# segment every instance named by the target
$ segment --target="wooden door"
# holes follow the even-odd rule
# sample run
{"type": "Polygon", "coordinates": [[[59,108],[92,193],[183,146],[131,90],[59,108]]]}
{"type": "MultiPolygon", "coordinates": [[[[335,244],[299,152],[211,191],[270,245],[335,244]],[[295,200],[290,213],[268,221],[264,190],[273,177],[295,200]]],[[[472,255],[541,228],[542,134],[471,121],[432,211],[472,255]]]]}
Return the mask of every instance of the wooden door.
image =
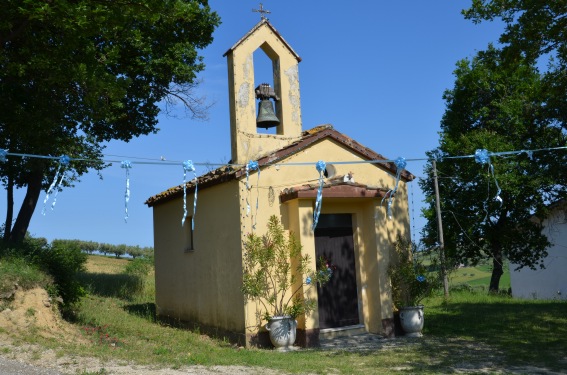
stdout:
{"type": "Polygon", "coordinates": [[[333,273],[330,281],[322,287],[318,286],[319,325],[321,329],[342,327],[359,324],[358,300],[352,222],[352,216],[348,214],[322,214],[319,219],[318,225],[315,230],[315,247],[317,260],[322,256],[332,265],[333,273]]]}

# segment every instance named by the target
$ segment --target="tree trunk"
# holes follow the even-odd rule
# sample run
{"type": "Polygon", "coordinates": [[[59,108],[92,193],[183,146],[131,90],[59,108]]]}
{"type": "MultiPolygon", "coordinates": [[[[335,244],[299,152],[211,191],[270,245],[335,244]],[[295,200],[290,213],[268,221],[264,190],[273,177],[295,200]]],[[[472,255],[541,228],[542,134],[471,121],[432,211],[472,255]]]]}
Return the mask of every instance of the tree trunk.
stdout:
{"type": "Polygon", "coordinates": [[[42,187],[43,174],[42,170],[35,170],[30,172],[27,183],[27,189],[26,194],[16,220],[10,234],[9,242],[14,244],[19,243],[24,239],[40,195],[42,187]]]}
{"type": "Polygon", "coordinates": [[[7,207],[5,223],[4,228],[4,236],[3,238],[6,243],[9,240],[12,229],[13,213],[13,207],[14,203],[13,198],[13,191],[14,185],[12,176],[8,175],[7,189],[6,187],[7,193],[7,207]]]}
{"type": "Polygon", "coordinates": [[[501,277],[503,273],[503,267],[502,250],[500,244],[495,244],[492,246],[493,264],[493,268],[489,288],[489,292],[493,293],[497,293],[499,290],[499,282],[501,277]]]}

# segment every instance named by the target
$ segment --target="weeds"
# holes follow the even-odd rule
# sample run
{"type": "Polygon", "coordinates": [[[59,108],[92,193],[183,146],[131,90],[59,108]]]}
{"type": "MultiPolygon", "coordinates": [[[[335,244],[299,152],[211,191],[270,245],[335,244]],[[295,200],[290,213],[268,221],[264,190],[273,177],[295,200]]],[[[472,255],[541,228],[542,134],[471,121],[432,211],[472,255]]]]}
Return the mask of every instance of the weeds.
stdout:
{"type": "Polygon", "coordinates": [[[41,287],[46,288],[52,284],[53,280],[49,275],[44,272],[40,271],[39,267],[26,261],[24,258],[10,257],[6,258],[0,258],[0,296],[11,292],[16,284],[23,289],[31,289],[35,287],[41,287]]]}
{"type": "Polygon", "coordinates": [[[121,347],[125,345],[124,341],[121,340],[114,336],[110,335],[107,331],[108,325],[91,327],[88,326],[82,327],[82,330],[86,336],[91,337],[92,342],[98,345],[108,346],[114,348],[121,347]]]}

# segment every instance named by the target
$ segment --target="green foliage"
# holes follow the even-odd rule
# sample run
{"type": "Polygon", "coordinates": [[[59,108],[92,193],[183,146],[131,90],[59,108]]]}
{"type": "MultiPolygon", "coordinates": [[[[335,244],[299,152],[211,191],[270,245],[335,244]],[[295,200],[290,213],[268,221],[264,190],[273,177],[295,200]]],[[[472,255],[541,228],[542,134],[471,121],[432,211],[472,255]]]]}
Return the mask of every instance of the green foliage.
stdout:
{"type": "Polygon", "coordinates": [[[140,295],[144,292],[145,288],[145,283],[148,275],[153,268],[153,263],[147,258],[137,258],[128,262],[124,271],[125,275],[129,276],[129,281],[124,285],[126,291],[125,295],[136,296],[140,295]]]}
{"type": "Polygon", "coordinates": [[[49,288],[49,286],[53,284],[53,279],[47,274],[41,271],[37,265],[31,264],[23,258],[11,257],[0,258],[0,294],[4,294],[12,290],[16,284],[25,290],[37,287],[49,288]]]}
{"type": "MultiPolygon", "coordinates": [[[[453,159],[449,156],[472,155],[478,149],[485,149],[491,152],[534,150],[563,146],[567,143],[566,133],[547,114],[543,80],[536,67],[528,61],[519,59],[512,64],[506,61],[501,52],[491,46],[487,50],[479,53],[472,60],[464,59],[457,64],[455,86],[443,94],[447,107],[442,120],[439,147],[427,153],[429,157],[436,160],[440,177],[440,198],[446,255],[452,266],[462,263],[475,264],[484,259],[493,260],[493,271],[490,289],[496,292],[505,259],[530,268],[541,267],[549,243],[542,231],[541,221],[548,215],[549,204],[565,197],[567,193],[567,157],[566,153],[546,152],[523,153],[506,157],[490,157],[490,165],[482,165],[469,158],[453,159]]],[[[429,162],[424,170],[428,177],[418,182],[426,195],[427,206],[423,213],[428,221],[423,232],[427,246],[435,246],[438,238],[432,170],[432,166],[429,162]]]]}
{"type": "Polygon", "coordinates": [[[301,245],[293,233],[286,237],[284,230],[277,217],[273,214],[269,219],[267,226],[268,230],[265,235],[259,236],[253,233],[248,234],[244,246],[244,266],[242,291],[246,299],[255,301],[261,304],[263,308],[263,317],[267,319],[272,316],[290,315],[294,318],[303,313],[308,314],[315,308],[314,301],[304,298],[302,294],[309,288],[317,283],[323,286],[330,278],[332,273],[323,260],[319,260],[318,271],[313,271],[309,266],[311,258],[307,255],[301,256],[301,245]]]}
{"type": "MultiPolygon", "coordinates": [[[[104,143],[113,140],[128,141],[132,138],[157,132],[157,118],[161,108],[167,109],[179,101],[188,114],[201,119],[207,115],[205,101],[193,93],[198,82],[196,74],[205,68],[198,51],[212,42],[213,31],[220,23],[218,15],[209,8],[207,0],[142,0],[120,1],[66,0],[45,2],[14,0],[4,0],[0,14],[0,66],[0,146],[14,153],[57,156],[65,154],[74,159],[65,169],[64,187],[69,187],[90,169],[100,170],[106,166],[102,160],[104,143]]],[[[26,187],[28,204],[22,206],[12,229],[12,220],[6,220],[9,241],[19,242],[23,239],[41,190],[48,187],[60,165],[56,159],[8,157],[8,162],[0,164],[0,180],[7,189],[26,187]]]]}
{"type": "Polygon", "coordinates": [[[67,243],[71,246],[79,247],[82,251],[88,254],[92,254],[97,251],[107,255],[113,255],[117,258],[121,258],[123,256],[129,255],[133,258],[143,257],[149,259],[153,262],[153,247],[147,247],[131,246],[123,244],[116,245],[104,243],[100,243],[91,241],[85,241],[73,239],[71,240],[57,239],[57,243],[67,243]]]}
{"type": "Polygon", "coordinates": [[[558,125],[567,128],[567,0],[542,1],[524,0],[473,0],[471,7],[463,12],[466,17],[476,23],[501,19],[506,26],[499,40],[503,47],[503,51],[508,61],[512,63],[517,59],[526,59],[531,62],[538,62],[540,67],[548,64],[543,74],[543,82],[541,96],[546,104],[542,109],[544,115],[558,125]]]}
{"type": "Polygon", "coordinates": [[[428,268],[424,263],[422,259],[424,255],[415,251],[417,248],[411,241],[399,238],[394,247],[395,251],[391,256],[391,260],[388,272],[391,283],[392,297],[394,304],[397,308],[413,306],[418,306],[423,299],[431,295],[434,289],[438,288],[440,284],[439,276],[428,270],[436,266],[431,264],[428,268]]]}
{"type": "Polygon", "coordinates": [[[150,259],[146,258],[138,258],[130,261],[127,264],[124,272],[127,274],[134,275],[142,277],[146,277],[153,268],[153,264],[150,259]]]}
{"type": "Polygon", "coordinates": [[[19,245],[8,245],[4,242],[0,243],[0,272],[1,278],[0,289],[7,288],[16,281],[22,287],[27,289],[36,286],[44,287],[52,296],[62,297],[63,301],[62,308],[64,313],[69,312],[74,306],[86,293],[78,278],[79,273],[84,271],[87,255],[82,252],[77,242],[55,240],[50,244],[43,238],[34,238],[28,235],[19,245]]]}
{"type": "Polygon", "coordinates": [[[35,262],[30,261],[34,258],[34,254],[40,254],[42,250],[47,244],[47,240],[43,238],[32,238],[28,235],[21,244],[15,245],[9,244],[4,241],[0,241],[0,292],[5,292],[11,289],[16,283],[25,289],[32,288],[36,286],[44,286],[38,283],[49,278],[46,274],[41,271],[39,265],[35,262]]]}
{"type": "Polygon", "coordinates": [[[81,299],[80,298],[86,295],[85,289],[79,281],[78,274],[84,271],[87,255],[81,251],[80,247],[75,244],[54,240],[50,246],[46,248],[42,254],[42,261],[41,265],[53,276],[56,286],[57,294],[63,299],[65,307],[70,307],[81,299]]]}

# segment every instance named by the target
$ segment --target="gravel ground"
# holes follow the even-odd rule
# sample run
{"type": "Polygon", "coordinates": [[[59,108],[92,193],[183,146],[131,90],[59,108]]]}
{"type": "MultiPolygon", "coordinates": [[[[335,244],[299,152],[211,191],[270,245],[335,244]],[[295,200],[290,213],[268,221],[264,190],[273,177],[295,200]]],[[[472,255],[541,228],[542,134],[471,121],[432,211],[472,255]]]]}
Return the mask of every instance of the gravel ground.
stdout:
{"type": "Polygon", "coordinates": [[[209,367],[193,366],[177,369],[162,369],[149,366],[140,366],[122,362],[103,362],[97,358],[63,356],[57,355],[53,350],[43,350],[39,347],[33,345],[15,346],[0,336],[0,375],[50,375],[81,374],[85,373],[107,375],[181,375],[191,374],[210,375],[219,375],[223,374],[238,375],[284,375],[285,373],[269,369],[240,366],[215,366],[209,367]]]}
{"type": "MultiPolygon", "coordinates": [[[[270,369],[254,367],[236,366],[215,366],[209,367],[193,366],[177,369],[164,369],[148,366],[141,366],[124,362],[103,362],[98,359],[78,356],[58,355],[52,350],[45,350],[35,345],[14,346],[0,335],[0,375],[63,375],[67,374],[134,375],[182,375],[191,374],[214,375],[228,374],[233,375],[283,375],[287,373],[270,369]]],[[[463,354],[462,359],[444,373],[467,374],[519,374],[560,375],[566,372],[555,372],[544,368],[529,366],[502,368],[499,359],[500,353],[496,353],[490,348],[485,348],[474,343],[457,340],[445,340],[441,341],[426,339],[433,350],[440,350],[447,345],[458,345],[461,349],[463,354]],[[484,361],[467,361],[466,356],[472,352],[476,352],[476,357],[484,358],[484,361]]],[[[326,350],[349,350],[363,352],[400,346],[418,344],[422,339],[402,339],[388,340],[372,334],[364,334],[324,342],[321,349],[326,350]]],[[[405,374],[412,369],[400,367],[391,369],[405,374]]],[[[567,357],[561,361],[567,363],[567,357]]]]}
{"type": "Polygon", "coordinates": [[[0,357],[0,374],[5,375],[60,375],[61,373],[57,370],[42,368],[35,366],[29,365],[21,362],[0,357]]]}

